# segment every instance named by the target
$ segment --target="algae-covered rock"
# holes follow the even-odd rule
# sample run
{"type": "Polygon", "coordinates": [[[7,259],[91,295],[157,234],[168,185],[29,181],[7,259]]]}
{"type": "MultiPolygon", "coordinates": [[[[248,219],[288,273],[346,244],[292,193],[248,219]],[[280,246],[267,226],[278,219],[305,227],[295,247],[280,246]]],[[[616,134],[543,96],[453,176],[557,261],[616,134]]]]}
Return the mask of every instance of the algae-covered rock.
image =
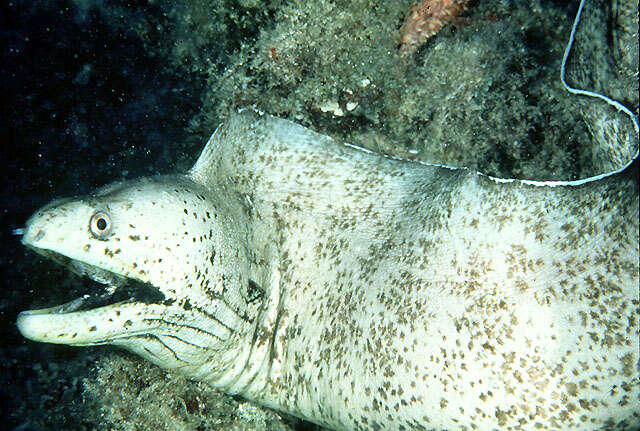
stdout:
{"type": "MultiPolygon", "coordinates": [[[[595,120],[584,122],[587,109],[616,118],[621,133],[633,133],[629,120],[600,102],[570,95],[559,83],[559,70],[577,6],[546,2],[477,2],[458,23],[450,25],[428,41],[406,65],[397,57],[398,27],[408,4],[401,2],[349,2],[289,2],[275,13],[273,26],[264,26],[255,44],[243,46],[221,75],[210,75],[211,97],[204,98],[204,124],[211,124],[233,108],[250,105],[273,114],[285,116],[340,139],[371,149],[430,162],[470,167],[495,176],[537,179],[560,179],[584,177],[602,172],[601,157],[593,156],[601,146],[590,136],[606,134],[595,120]]],[[[604,43],[612,30],[609,17],[620,15],[606,5],[597,3],[585,11],[568,69],[568,79],[575,85],[609,93],[633,106],[638,102],[628,91],[617,91],[626,86],[637,67],[637,44],[616,44],[631,60],[623,67],[616,68],[612,48],[604,43]]],[[[628,39],[632,25],[617,30],[628,39]]]]}
{"type": "Polygon", "coordinates": [[[270,410],[261,408],[251,403],[222,394],[199,382],[192,382],[180,376],[168,374],[158,368],[142,362],[138,358],[126,355],[112,354],[103,357],[96,365],[92,376],[84,380],[85,398],[88,406],[106,420],[96,425],[98,430],[134,431],[144,429],[159,431],[195,430],[202,431],[212,430],[221,431],[249,430],[256,431],[292,431],[294,428],[284,422],[280,415],[270,410]]]}

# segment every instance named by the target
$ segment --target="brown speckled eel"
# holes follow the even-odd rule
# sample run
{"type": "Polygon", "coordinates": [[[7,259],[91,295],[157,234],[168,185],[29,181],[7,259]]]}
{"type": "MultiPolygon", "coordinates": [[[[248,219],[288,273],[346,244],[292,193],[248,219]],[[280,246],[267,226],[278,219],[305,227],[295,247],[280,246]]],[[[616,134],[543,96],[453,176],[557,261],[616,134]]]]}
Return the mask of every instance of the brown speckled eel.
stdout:
{"type": "Polygon", "coordinates": [[[639,206],[635,167],[602,179],[567,185],[498,180],[463,169],[452,169],[391,159],[341,144],[288,121],[248,111],[234,115],[216,131],[192,170],[186,175],[156,177],[111,185],[81,200],[55,202],[37,212],[27,223],[23,243],[108,286],[102,296],[87,296],[58,307],[21,313],[17,326],[25,336],[33,340],[74,345],[115,344],[135,352],[161,366],[207,382],[220,389],[337,430],[631,430],[640,427],[638,252],[639,206]]]}

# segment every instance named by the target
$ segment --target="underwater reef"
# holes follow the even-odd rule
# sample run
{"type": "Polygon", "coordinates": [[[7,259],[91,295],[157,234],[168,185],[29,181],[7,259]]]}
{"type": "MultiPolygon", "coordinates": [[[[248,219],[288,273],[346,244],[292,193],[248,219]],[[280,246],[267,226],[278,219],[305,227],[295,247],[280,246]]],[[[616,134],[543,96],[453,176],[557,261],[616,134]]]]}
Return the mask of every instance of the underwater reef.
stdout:
{"type": "MultiPolygon", "coordinates": [[[[115,180],[185,170],[191,166],[212,131],[232,110],[248,106],[289,119],[343,141],[394,156],[469,168],[500,177],[552,180],[584,178],[610,169],[611,152],[637,143],[627,118],[594,100],[570,95],[559,82],[560,63],[579,2],[477,0],[404,59],[399,54],[402,26],[412,6],[412,1],[260,0],[109,2],[94,0],[61,0],[57,1],[10,1],[0,4],[0,83],[2,103],[0,158],[4,172],[0,185],[2,204],[0,314],[2,318],[0,353],[0,416],[7,429],[16,431],[65,430],[312,430],[320,428],[234,398],[166,372],[123,351],[104,347],[74,349],[25,341],[14,324],[19,311],[65,302],[85,292],[84,280],[23,248],[11,230],[22,226],[32,211],[54,198],[78,195],[115,180]]],[[[586,6],[567,67],[567,78],[573,86],[603,93],[638,111],[638,1],[590,1],[586,6]]]]}

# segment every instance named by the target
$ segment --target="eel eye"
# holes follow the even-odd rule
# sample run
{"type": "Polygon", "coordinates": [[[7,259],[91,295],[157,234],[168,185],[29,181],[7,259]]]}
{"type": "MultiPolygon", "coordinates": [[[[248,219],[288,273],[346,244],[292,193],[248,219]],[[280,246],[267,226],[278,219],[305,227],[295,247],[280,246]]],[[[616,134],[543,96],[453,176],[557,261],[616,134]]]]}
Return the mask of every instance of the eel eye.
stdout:
{"type": "Polygon", "coordinates": [[[89,227],[91,234],[97,239],[103,239],[108,236],[112,229],[112,224],[110,216],[107,212],[103,211],[96,211],[92,216],[90,220],[89,227]]]}

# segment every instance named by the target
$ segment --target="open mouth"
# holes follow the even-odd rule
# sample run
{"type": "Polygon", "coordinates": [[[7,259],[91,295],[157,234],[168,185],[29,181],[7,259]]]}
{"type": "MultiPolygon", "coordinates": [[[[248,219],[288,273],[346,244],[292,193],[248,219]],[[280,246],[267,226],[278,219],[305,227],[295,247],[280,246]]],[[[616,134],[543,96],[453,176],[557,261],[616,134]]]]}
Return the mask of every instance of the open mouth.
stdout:
{"type": "Polygon", "coordinates": [[[122,303],[135,302],[148,304],[155,303],[162,303],[165,299],[164,294],[157,288],[150,284],[146,283],[111,272],[83,262],[74,260],[53,251],[35,248],[36,252],[65,266],[75,273],[90,281],[84,284],[89,285],[89,293],[63,304],[43,309],[25,311],[24,314],[62,314],[85,311],[122,303]]]}

